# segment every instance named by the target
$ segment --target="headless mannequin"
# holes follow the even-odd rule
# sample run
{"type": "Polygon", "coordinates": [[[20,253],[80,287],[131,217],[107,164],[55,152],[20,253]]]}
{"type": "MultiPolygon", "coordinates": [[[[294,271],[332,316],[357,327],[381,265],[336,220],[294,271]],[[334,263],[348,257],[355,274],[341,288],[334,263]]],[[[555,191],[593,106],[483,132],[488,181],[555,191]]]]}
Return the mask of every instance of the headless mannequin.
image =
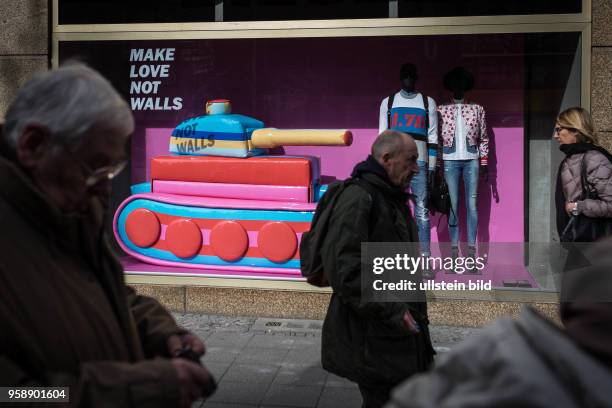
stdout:
{"type": "Polygon", "coordinates": [[[419,171],[411,181],[410,189],[415,198],[415,215],[417,226],[419,230],[419,239],[421,250],[421,255],[430,256],[430,230],[429,211],[427,207],[428,187],[428,173],[433,173],[436,164],[438,135],[438,119],[435,101],[431,98],[421,94],[415,89],[418,78],[416,65],[409,63],[405,63],[400,67],[399,78],[401,85],[401,90],[382,100],[379,110],[379,134],[388,128],[409,134],[413,137],[417,146],[419,171]]]}
{"type": "Polygon", "coordinates": [[[482,106],[464,101],[465,93],[474,87],[474,79],[472,74],[460,67],[456,67],[444,76],[444,86],[452,95],[452,102],[439,107],[442,120],[442,132],[444,168],[444,177],[449,189],[453,211],[449,216],[449,231],[451,238],[453,258],[458,255],[459,233],[457,223],[457,211],[459,200],[460,183],[464,185],[467,216],[468,257],[474,257],[476,250],[476,233],[478,220],[477,205],[477,197],[479,173],[488,180],[487,164],[488,140],[486,133],[486,125],[482,106]]]}
{"type": "MultiPolygon", "coordinates": [[[[473,87],[473,81],[468,76],[464,75],[455,75],[451,80],[447,82],[448,88],[452,93],[453,102],[459,104],[464,103],[465,93],[473,87]]],[[[480,165],[479,170],[480,174],[484,176],[485,180],[488,181],[488,167],[485,165],[480,165]]]]}

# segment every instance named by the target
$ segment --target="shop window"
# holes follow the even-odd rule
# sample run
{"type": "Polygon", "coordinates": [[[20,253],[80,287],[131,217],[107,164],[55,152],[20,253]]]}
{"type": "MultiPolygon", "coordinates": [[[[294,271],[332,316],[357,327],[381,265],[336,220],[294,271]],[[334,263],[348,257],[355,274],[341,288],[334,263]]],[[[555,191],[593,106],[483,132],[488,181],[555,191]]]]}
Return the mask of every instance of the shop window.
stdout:
{"type": "MultiPolygon", "coordinates": [[[[460,65],[474,75],[473,88],[466,93],[466,100],[484,107],[489,138],[488,179],[478,180],[478,254],[487,256],[493,287],[521,287],[544,290],[556,290],[553,273],[561,270],[550,262],[560,260],[557,251],[552,258],[545,245],[555,240],[553,194],[560,154],[551,138],[555,117],[562,109],[580,104],[581,37],[579,33],[506,34],[301,38],[86,41],[59,42],[59,61],[77,57],[97,68],[115,84],[132,106],[137,124],[131,147],[131,184],[150,180],[150,161],[153,156],[168,154],[169,138],[173,128],[183,120],[204,114],[205,101],[213,99],[231,99],[233,112],[257,118],[270,127],[290,129],[351,129],[354,137],[353,145],[347,148],[284,147],[285,153],[292,155],[313,154],[321,157],[323,175],[339,179],[348,178],[354,165],[367,156],[371,144],[378,133],[381,100],[400,90],[399,69],[404,62],[413,62],[418,70],[417,90],[435,100],[438,105],[452,104],[452,95],[443,84],[445,73],[460,65]],[[524,246],[529,241],[543,243],[541,247],[527,250],[524,246]]],[[[433,247],[448,248],[449,234],[446,217],[436,215],[431,219],[433,247]]],[[[460,242],[466,242],[466,209],[461,198],[458,208],[460,242]]],[[[445,280],[462,279],[453,275],[441,275],[445,280]]],[[[127,197],[115,195],[115,204],[127,197]]]]}

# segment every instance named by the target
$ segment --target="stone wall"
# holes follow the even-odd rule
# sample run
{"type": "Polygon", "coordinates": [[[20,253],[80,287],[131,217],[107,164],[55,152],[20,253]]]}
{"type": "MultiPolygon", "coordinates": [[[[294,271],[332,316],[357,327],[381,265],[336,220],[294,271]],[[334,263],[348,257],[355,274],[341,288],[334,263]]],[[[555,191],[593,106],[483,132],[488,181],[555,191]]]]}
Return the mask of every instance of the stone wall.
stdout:
{"type": "Polygon", "coordinates": [[[592,54],[591,83],[592,89],[591,108],[595,125],[596,131],[601,142],[608,150],[612,151],[612,26],[610,22],[612,19],[612,2],[609,0],[593,0],[592,9],[592,54]]]}
{"type": "Polygon", "coordinates": [[[47,69],[49,60],[48,37],[48,11],[47,0],[1,0],[0,5],[0,123],[3,119],[7,108],[18,89],[34,72],[47,69]]]}
{"type": "MultiPolygon", "coordinates": [[[[198,313],[218,315],[247,316],[307,319],[324,319],[330,297],[330,293],[321,293],[269,290],[159,285],[144,285],[138,284],[133,286],[139,294],[154,297],[170,310],[181,313],[198,313]]],[[[487,325],[500,316],[518,316],[523,308],[529,306],[536,309],[553,321],[558,321],[558,304],[551,303],[460,300],[440,300],[428,302],[429,316],[432,324],[444,325],[478,327],[487,325]]]]}

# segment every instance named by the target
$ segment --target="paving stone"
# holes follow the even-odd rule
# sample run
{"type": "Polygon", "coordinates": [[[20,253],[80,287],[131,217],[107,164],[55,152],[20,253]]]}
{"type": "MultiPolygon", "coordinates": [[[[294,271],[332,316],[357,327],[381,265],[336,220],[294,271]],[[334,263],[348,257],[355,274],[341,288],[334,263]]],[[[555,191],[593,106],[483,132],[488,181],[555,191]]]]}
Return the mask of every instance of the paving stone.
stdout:
{"type": "Polygon", "coordinates": [[[317,386],[299,386],[277,385],[273,384],[266,393],[262,402],[262,405],[269,405],[276,406],[280,405],[284,406],[310,408],[316,406],[322,391],[323,387],[317,386]]]}
{"type": "Polygon", "coordinates": [[[262,385],[257,383],[231,382],[227,381],[223,381],[218,384],[218,388],[215,394],[210,398],[210,402],[223,403],[258,405],[266,393],[267,387],[262,387],[262,385]]]}
{"type": "Polygon", "coordinates": [[[236,359],[236,362],[243,364],[271,364],[280,365],[284,361],[285,357],[288,353],[288,349],[277,349],[255,348],[249,348],[240,353],[236,359]]]}
{"type": "Polygon", "coordinates": [[[256,317],[224,316],[206,315],[194,313],[173,313],[173,316],[180,325],[190,330],[195,329],[201,329],[212,330],[216,332],[230,331],[237,332],[249,332],[257,318],[256,317]]]}
{"type": "Polygon", "coordinates": [[[430,326],[430,335],[433,343],[436,344],[438,343],[443,344],[455,344],[462,341],[467,338],[479,332],[482,329],[476,328],[463,327],[443,326],[430,326]]]}
{"type": "Polygon", "coordinates": [[[242,364],[234,363],[227,371],[224,377],[224,381],[237,382],[250,382],[270,385],[275,377],[279,368],[278,366],[257,364],[258,365],[248,364],[242,364]]]}
{"type": "MultiPolygon", "coordinates": [[[[282,326],[276,330],[263,330],[265,323],[276,319],[241,318],[192,314],[173,314],[180,324],[206,341],[207,353],[202,360],[217,380],[219,388],[216,394],[204,404],[203,408],[348,408],[361,406],[361,398],[357,385],[351,381],[327,372],[321,367],[320,358],[321,339],[320,334],[320,321],[311,321],[280,319],[282,326]],[[254,325],[257,320],[260,326],[254,325]]],[[[459,342],[477,333],[479,329],[444,326],[430,326],[432,339],[439,356],[449,351],[459,342]]],[[[196,402],[192,408],[199,408],[202,402],[196,402]]]]}
{"type": "Polygon", "coordinates": [[[224,374],[226,373],[228,369],[233,363],[229,361],[221,362],[223,361],[203,361],[203,363],[208,370],[209,370],[216,380],[218,382],[223,379],[224,374]]]}
{"type": "Polygon", "coordinates": [[[220,332],[216,332],[210,335],[206,340],[206,346],[213,346],[230,347],[240,349],[244,348],[250,341],[254,334],[248,333],[239,333],[228,331],[224,331],[220,332]]]}
{"type": "Polygon", "coordinates": [[[349,388],[353,388],[357,389],[358,388],[357,384],[345,378],[336,375],[331,373],[329,373],[326,383],[326,387],[349,388]]]}
{"type": "Polygon", "coordinates": [[[317,408],[336,408],[340,407],[345,408],[359,408],[362,404],[362,398],[358,388],[325,388],[322,393],[318,403],[317,408]]]}
{"type": "MultiPolygon", "coordinates": [[[[227,403],[229,404],[224,403],[210,402],[206,401],[202,407],[203,408],[258,408],[258,406],[256,405],[247,405],[241,404],[227,403]]],[[[197,402],[192,405],[192,408],[200,408],[201,402],[197,402]]]]}
{"type": "Polygon", "coordinates": [[[321,344],[321,338],[319,337],[305,336],[303,337],[294,337],[294,340],[292,345],[291,348],[296,349],[301,349],[309,347],[318,347],[320,350],[321,344]]]}
{"type": "Polygon", "coordinates": [[[273,384],[286,385],[317,386],[325,386],[328,374],[319,364],[317,365],[283,364],[279,369],[273,384]]]}
{"type": "Polygon", "coordinates": [[[274,406],[265,405],[260,405],[259,408],[293,408],[295,407],[283,406],[276,405],[274,406]]]}
{"type": "Polygon", "coordinates": [[[320,365],[321,353],[320,348],[311,347],[307,348],[299,349],[294,349],[290,350],[284,360],[285,362],[289,362],[297,364],[314,365],[320,365]]]}
{"type": "Polygon", "coordinates": [[[230,348],[216,347],[212,347],[207,345],[207,351],[203,359],[204,363],[212,361],[219,362],[233,362],[240,354],[241,349],[230,348]]]}
{"type": "Polygon", "coordinates": [[[296,342],[295,337],[291,336],[277,335],[267,335],[257,334],[252,337],[250,341],[246,347],[249,348],[292,348],[295,342],[296,342]]]}

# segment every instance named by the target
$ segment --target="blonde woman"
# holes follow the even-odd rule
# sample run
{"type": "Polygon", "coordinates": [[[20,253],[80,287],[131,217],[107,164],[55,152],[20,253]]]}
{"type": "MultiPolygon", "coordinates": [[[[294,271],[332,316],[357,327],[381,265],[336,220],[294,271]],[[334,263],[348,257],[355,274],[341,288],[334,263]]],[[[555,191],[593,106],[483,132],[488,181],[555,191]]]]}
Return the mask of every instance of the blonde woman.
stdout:
{"type": "Polygon", "coordinates": [[[587,110],[577,107],[573,107],[562,112],[557,118],[553,136],[560,144],[560,149],[566,156],[560,165],[557,181],[556,191],[557,227],[561,240],[565,242],[587,242],[596,240],[612,232],[612,156],[603,147],[599,146],[594,134],[591,116],[587,110]]]}

